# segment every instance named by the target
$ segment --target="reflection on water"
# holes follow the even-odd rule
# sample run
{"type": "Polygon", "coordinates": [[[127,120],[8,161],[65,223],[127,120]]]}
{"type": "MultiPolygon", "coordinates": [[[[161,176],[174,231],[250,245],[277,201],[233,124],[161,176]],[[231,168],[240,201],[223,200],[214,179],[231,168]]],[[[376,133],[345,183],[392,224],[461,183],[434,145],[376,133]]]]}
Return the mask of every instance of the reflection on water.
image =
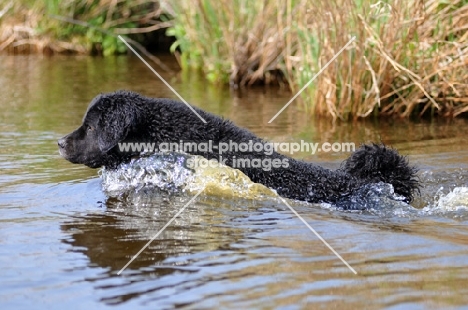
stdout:
{"type": "MultiPolygon", "coordinates": [[[[468,277],[467,179],[468,146],[464,132],[468,122],[462,119],[433,121],[377,120],[345,124],[324,119],[308,119],[298,103],[294,103],[271,124],[266,124],[292,95],[276,88],[234,92],[227,88],[207,86],[196,74],[164,76],[184,98],[195,105],[225,117],[263,137],[279,142],[306,140],[313,142],[355,142],[382,141],[395,147],[420,167],[420,177],[424,186],[418,199],[403,211],[416,210],[416,214],[400,213],[396,208],[387,213],[339,211],[332,207],[289,201],[304,218],[359,274],[354,274],[275,197],[255,198],[217,190],[219,174],[214,173],[211,193],[199,196],[120,276],[116,273],[191,199],[191,194],[178,191],[140,189],[131,199],[108,198],[103,193],[97,171],[67,162],[58,156],[56,139],[78,127],[89,101],[98,93],[123,89],[138,91],[148,96],[176,98],[138,59],[122,57],[108,58],[73,57],[0,57],[0,90],[2,94],[0,114],[0,256],[0,299],[4,308],[67,308],[95,308],[107,305],[119,305],[126,308],[172,308],[178,306],[193,308],[293,308],[335,307],[346,309],[393,307],[397,308],[458,307],[468,304],[466,281],[468,277]]],[[[335,169],[349,154],[321,152],[317,154],[296,154],[300,158],[335,169]]],[[[174,62],[164,58],[168,65],[177,68],[174,62]]]]}

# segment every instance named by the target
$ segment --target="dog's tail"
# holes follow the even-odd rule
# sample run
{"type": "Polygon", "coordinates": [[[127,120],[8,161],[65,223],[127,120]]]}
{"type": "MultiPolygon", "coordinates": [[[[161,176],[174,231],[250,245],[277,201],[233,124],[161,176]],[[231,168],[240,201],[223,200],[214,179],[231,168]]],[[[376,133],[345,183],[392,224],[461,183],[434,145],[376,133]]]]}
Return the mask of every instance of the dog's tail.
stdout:
{"type": "Polygon", "coordinates": [[[382,144],[373,144],[369,145],[363,145],[350,156],[342,165],[343,170],[352,175],[367,182],[373,183],[382,182],[392,184],[395,193],[404,196],[407,203],[412,202],[415,192],[419,192],[420,183],[416,175],[418,170],[413,166],[410,166],[407,159],[399,154],[397,151],[382,144]]]}

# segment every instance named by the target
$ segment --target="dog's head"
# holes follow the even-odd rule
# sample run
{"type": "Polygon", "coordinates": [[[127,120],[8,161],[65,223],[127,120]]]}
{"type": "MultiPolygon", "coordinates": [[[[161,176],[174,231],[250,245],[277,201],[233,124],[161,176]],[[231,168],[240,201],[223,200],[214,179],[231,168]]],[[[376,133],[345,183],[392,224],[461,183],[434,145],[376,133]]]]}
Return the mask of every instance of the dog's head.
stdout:
{"type": "Polygon", "coordinates": [[[59,152],[64,158],[73,163],[82,164],[92,168],[97,168],[106,164],[112,156],[111,151],[119,142],[124,140],[131,129],[135,112],[131,101],[136,99],[138,95],[134,93],[124,92],[118,92],[116,93],[99,95],[92,100],[85,115],[81,126],[73,132],[58,140],[59,152]]]}

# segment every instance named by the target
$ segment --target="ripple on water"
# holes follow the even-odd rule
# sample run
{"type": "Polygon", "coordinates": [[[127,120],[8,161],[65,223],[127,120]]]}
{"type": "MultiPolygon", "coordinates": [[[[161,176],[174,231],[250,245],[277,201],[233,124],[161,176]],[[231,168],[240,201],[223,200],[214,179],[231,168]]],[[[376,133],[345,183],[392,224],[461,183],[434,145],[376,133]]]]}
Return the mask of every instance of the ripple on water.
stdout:
{"type": "MultiPolygon", "coordinates": [[[[152,189],[169,193],[181,193],[195,194],[202,190],[205,195],[229,198],[256,199],[277,198],[276,192],[260,184],[252,182],[247,176],[240,171],[221,164],[214,166],[200,166],[194,169],[188,168],[187,161],[197,156],[179,153],[159,153],[136,158],[128,163],[120,165],[117,169],[102,169],[100,173],[104,193],[109,197],[124,199],[134,205],[146,204],[151,197],[148,193],[152,189]]],[[[395,194],[392,185],[383,183],[365,185],[354,194],[345,198],[335,205],[321,204],[322,208],[338,211],[345,211],[372,214],[381,217],[417,217],[438,214],[448,214],[454,211],[460,211],[465,212],[468,204],[468,188],[458,188],[447,194],[441,194],[436,201],[427,201],[425,208],[419,209],[413,207],[403,201],[403,197],[395,194]]]]}

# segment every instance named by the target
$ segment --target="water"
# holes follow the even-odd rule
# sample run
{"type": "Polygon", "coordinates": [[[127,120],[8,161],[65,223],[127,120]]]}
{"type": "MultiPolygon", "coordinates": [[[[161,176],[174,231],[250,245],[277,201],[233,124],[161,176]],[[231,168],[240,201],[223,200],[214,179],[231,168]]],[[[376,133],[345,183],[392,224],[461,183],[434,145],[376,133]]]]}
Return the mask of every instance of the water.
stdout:
{"type": "MultiPolygon", "coordinates": [[[[177,168],[177,161],[152,160],[163,173],[142,174],[143,165],[129,167],[127,178],[113,184],[125,187],[102,188],[98,171],[69,163],[58,156],[56,139],[78,127],[90,100],[100,92],[129,89],[151,96],[176,98],[138,59],[73,57],[4,57],[0,58],[0,90],[2,94],[0,116],[0,301],[3,309],[30,308],[40,309],[115,308],[272,308],[289,309],[331,307],[347,309],[368,308],[459,308],[468,305],[468,218],[468,146],[465,131],[468,122],[462,119],[427,122],[409,122],[404,120],[374,121],[347,124],[333,123],[325,119],[308,120],[299,104],[294,103],[269,126],[268,122],[292,95],[274,88],[232,92],[227,88],[208,86],[194,74],[164,76],[188,101],[211,112],[224,116],[262,136],[275,141],[356,142],[382,141],[397,148],[419,167],[424,189],[412,205],[388,205],[384,198],[392,195],[383,186],[369,192],[369,201],[375,201],[376,192],[384,192],[373,210],[362,212],[346,212],[329,205],[287,201],[357,272],[356,276],[303,224],[276,195],[259,185],[251,184],[233,170],[219,168],[195,174],[177,168]],[[192,203],[119,275],[121,269],[192,197],[201,184],[209,189],[192,203]],[[149,180],[161,186],[127,188],[138,172],[149,180]]],[[[335,169],[349,154],[321,152],[314,155],[301,153],[296,156],[335,169]]],[[[174,69],[176,64],[165,58],[174,69]]]]}

